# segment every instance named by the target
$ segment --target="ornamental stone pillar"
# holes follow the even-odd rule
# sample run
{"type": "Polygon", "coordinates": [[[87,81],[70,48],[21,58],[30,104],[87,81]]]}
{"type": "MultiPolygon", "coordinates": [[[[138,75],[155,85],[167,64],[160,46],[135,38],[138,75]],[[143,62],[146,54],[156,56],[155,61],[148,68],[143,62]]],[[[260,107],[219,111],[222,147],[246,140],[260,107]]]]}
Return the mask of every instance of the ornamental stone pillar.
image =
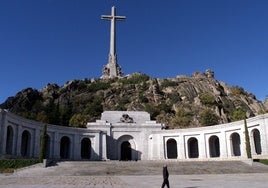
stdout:
{"type": "Polygon", "coordinates": [[[219,140],[220,150],[220,158],[226,158],[228,157],[227,152],[227,139],[230,139],[226,137],[226,134],[224,130],[218,135],[220,136],[219,140]]]}
{"type": "Polygon", "coordinates": [[[17,137],[17,149],[16,153],[18,153],[15,155],[20,156],[21,156],[21,146],[22,132],[22,127],[23,126],[19,125],[17,127],[17,134],[18,132],[17,137]]]}

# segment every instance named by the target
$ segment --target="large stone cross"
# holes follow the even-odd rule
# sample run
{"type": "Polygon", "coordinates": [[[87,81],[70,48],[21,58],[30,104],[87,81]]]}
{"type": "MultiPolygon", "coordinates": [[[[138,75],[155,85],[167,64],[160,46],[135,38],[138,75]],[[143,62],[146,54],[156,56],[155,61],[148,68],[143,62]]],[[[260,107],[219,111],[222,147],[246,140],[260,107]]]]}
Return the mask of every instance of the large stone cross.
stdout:
{"type": "Polygon", "coordinates": [[[101,18],[102,19],[111,21],[110,38],[110,48],[108,64],[103,68],[103,73],[102,78],[109,78],[118,77],[122,76],[122,72],[120,67],[117,62],[116,45],[116,21],[120,20],[124,20],[127,18],[124,16],[117,16],[116,13],[116,9],[113,5],[111,12],[111,15],[102,15],[101,18]]]}

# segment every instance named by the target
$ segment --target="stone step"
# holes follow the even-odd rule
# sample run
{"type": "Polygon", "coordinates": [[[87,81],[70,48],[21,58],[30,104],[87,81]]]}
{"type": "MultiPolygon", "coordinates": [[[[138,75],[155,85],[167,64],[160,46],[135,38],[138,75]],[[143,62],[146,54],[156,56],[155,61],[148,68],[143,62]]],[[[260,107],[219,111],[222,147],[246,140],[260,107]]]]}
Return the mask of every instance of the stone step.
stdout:
{"type": "Polygon", "coordinates": [[[130,161],[125,162],[119,161],[94,162],[90,161],[86,162],[86,161],[80,162],[82,161],[68,161],[64,162],[59,162],[54,166],[46,168],[42,168],[41,166],[33,168],[29,168],[22,170],[20,170],[15,174],[23,176],[87,176],[91,176],[122,175],[162,175],[162,167],[167,164],[169,172],[174,175],[197,174],[226,174],[249,173],[268,173],[268,166],[255,162],[251,166],[245,163],[240,161],[190,161],[186,162],[176,161],[130,161]]]}

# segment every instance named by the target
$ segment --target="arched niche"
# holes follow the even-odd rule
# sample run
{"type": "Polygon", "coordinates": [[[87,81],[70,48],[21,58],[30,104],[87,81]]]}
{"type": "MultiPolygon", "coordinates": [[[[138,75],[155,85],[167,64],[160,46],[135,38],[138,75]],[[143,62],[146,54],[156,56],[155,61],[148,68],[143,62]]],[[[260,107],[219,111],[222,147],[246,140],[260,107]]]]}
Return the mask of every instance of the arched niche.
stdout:
{"type": "Polygon", "coordinates": [[[83,138],[81,141],[81,158],[84,159],[90,159],[91,157],[91,142],[89,138],[83,138]]]}
{"type": "Polygon", "coordinates": [[[232,156],[241,156],[241,147],[240,149],[241,145],[240,135],[237,133],[232,133],[230,136],[231,146],[232,156]]]}
{"type": "Polygon", "coordinates": [[[167,158],[170,159],[176,159],[178,157],[177,146],[177,141],[175,139],[171,138],[169,140],[168,138],[166,145],[167,143],[167,158]]]}
{"type": "Polygon", "coordinates": [[[251,134],[253,138],[254,148],[257,155],[260,155],[262,152],[261,142],[261,138],[260,133],[258,129],[253,129],[251,133],[251,134]]]}
{"type": "Polygon", "coordinates": [[[22,134],[21,141],[21,156],[26,157],[30,157],[31,143],[31,135],[29,131],[25,130],[24,130],[22,134]]]}
{"type": "Polygon", "coordinates": [[[188,139],[188,145],[187,143],[188,147],[188,157],[191,158],[197,158],[199,157],[199,153],[198,140],[194,137],[192,137],[188,139]]]}
{"type": "Polygon", "coordinates": [[[209,139],[209,151],[210,157],[220,157],[220,144],[218,136],[213,135],[213,137],[212,135],[209,139]]]}
{"type": "Polygon", "coordinates": [[[63,159],[69,159],[70,157],[70,145],[71,141],[70,143],[70,138],[66,136],[64,136],[61,138],[60,145],[60,158],[63,159]]]}
{"type": "Polygon", "coordinates": [[[12,126],[8,126],[7,128],[6,143],[6,154],[11,155],[13,154],[13,148],[14,132],[12,126]]]}

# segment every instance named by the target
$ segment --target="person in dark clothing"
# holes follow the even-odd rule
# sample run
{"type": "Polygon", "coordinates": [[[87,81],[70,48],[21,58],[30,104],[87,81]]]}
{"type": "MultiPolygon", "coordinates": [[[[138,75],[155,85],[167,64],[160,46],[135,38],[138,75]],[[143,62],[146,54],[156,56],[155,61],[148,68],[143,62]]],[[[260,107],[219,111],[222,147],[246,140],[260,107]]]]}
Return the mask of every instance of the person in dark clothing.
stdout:
{"type": "Polygon", "coordinates": [[[163,168],[163,180],[162,187],[160,188],[164,188],[166,184],[168,188],[170,188],[169,183],[169,179],[168,181],[169,176],[169,172],[168,171],[167,166],[166,164],[163,168]]]}

